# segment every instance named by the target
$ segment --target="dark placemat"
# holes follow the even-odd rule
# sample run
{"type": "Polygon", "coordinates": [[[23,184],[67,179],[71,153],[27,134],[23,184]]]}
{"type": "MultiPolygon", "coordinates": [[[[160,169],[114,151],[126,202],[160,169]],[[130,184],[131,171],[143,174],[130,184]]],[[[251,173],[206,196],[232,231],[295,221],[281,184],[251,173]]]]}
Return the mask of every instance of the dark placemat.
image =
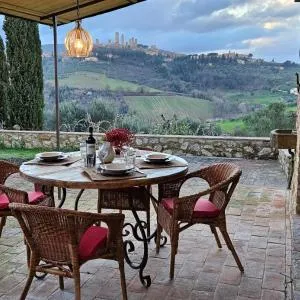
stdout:
{"type": "Polygon", "coordinates": [[[167,162],[163,163],[156,163],[146,162],[142,159],[136,159],[136,166],[140,169],[159,169],[163,168],[180,167],[187,167],[188,165],[188,163],[187,162],[183,162],[175,159],[173,159],[167,162]]]}
{"type": "Polygon", "coordinates": [[[47,162],[37,158],[34,159],[26,162],[23,164],[30,165],[37,165],[54,166],[67,166],[72,164],[82,159],[81,158],[81,157],[76,156],[78,157],[69,157],[63,160],[59,161],[47,162]]]}
{"type": "Polygon", "coordinates": [[[119,180],[125,180],[133,178],[137,178],[146,177],[146,174],[140,173],[142,172],[135,171],[121,175],[116,176],[114,175],[105,175],[98,172],[93,168],[84,168],[84,171],[92,181],[119,180]]]}

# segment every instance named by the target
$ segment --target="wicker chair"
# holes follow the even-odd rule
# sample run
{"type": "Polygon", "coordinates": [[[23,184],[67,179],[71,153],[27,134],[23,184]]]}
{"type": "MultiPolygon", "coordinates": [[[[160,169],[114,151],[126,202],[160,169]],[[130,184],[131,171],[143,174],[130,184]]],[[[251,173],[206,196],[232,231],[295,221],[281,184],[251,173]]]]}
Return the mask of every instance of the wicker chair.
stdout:
{"type": "Polygon", "coordinates": [[[80,300],[80,266],[90,260],[100,258],[114,260],[118,261],[121,279],[122,295],[125,300],[127,299],[126,285],[124,267],[124,258],[122,234],[122,230],[124,219],[124,214],[102,214],[82,212],[62,209],[38,206],[32,206],[14,203],[9,206],[18,220],[23,231],[31,252],[28,278],[20,299],[25,299],[28,292],[34,276],[36,272],[43,272],[59,276],[59,285],[62,290],[64,287],[63,277],[73,278],[75,285],[75,299],[80,300]],[[108,228],[93,225],[100,222],[106,223],[108,228]]]}
{"type": "MultiPolygon", "coordinates": [[[[11,212],[8,208],[9,202],[21,202],[25,204],[37,204],[50,206],[54,206],[53,188],[49,187],[42,187],[38,185],[35,185],[35,191],[29,192],[24,192],[24,198],[23,196],[19,199],[16,193],[13,192],[13,189],[11,189],[11,197],[8,197],[3,190],[4,187],[1,188],[0,193],[0,219],[1,217],[0,226],[0,236],[1,238],[2,230],[6,223],[7,216],[11,216],[11,212]]],[[[4,185],[7,178],[11,175],[19,172],[19,167],[12,163],[5,161],[0,161],[0,185],[4,185]]]]}
{"type": "Polygon", "coordinates": [[[216,227],[218,227],[222,234],[227,246],[232,253],[235,260],[242,273],[244,269],[234,248],[226,228],[226,221],[225,210],[241,175],[241,170],[236,165],[229,163],[215,164],[191,173],[187,175],[181,180],[159,185],[159,198],[160,202],[158,206],[157,219],[158,227],[156,245],[156,251],[158,254],[160,246],[159,243],[162,230],[163,228],[170,237],[171,243],[170,279],[174,278],[175,257],[178,247],[179,233],[195,224],[205,224],[209,225],[219,248],[222,248],[217,232],[216,227]],[[179,197],[180,189],[183,183],[191,178],[198,178],[203,179],[208,183],[209,188],[197,194],[184,197],[179,197]],[[203,196],[206,196],[204,200],[203,196]]]}

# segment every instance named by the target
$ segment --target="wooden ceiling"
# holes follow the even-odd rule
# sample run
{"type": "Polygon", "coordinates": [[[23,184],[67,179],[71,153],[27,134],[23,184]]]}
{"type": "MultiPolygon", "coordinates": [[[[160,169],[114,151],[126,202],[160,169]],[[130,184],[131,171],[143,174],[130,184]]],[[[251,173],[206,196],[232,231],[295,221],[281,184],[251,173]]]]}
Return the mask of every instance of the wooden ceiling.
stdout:
{"type": "MultiPolygon", "coordinates": [[[[53,21],[53,16],[56,16],[58,25],[66,24],[75,21],[77,18],[77,9],[76,0],[4,0],[0,0],[0,14],[8,15],[38,22],[44,24],[52,25],[53,21]]],[[[79,18],[81,19],[105,13],[132,5],[146,0],[79,0],[79,18]]]]}

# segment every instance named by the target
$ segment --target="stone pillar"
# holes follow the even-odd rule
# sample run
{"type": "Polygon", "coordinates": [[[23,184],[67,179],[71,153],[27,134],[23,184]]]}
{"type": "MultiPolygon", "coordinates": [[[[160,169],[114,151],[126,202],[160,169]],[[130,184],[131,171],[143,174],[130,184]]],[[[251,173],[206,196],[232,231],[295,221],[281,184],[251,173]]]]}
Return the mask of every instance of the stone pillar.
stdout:
{"type": "Polygon", "coordinates": [[[296,204],[296,213],[300,215],[300,161],[299,157],[300,149],[300,95],[299,93],[297,100],[297,117],[296,121],[297,139],[297,145],[295,150],[296,152],[295,156],[294,169],[293,179],[292,186],[292,200],[297,203],[296,204]]]}

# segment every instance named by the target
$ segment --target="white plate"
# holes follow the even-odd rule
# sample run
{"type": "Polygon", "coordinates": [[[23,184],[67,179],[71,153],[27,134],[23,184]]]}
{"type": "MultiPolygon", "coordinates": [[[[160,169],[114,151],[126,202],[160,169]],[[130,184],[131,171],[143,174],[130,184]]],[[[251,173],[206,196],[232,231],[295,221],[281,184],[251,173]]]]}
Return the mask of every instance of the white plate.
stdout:
{"type": "Polygon", "coordinates": [[[162,153],[155,153],[153,152],[146,155],[145,156],[144,160],[148,162],[159,163],[167,162],[170,161],[171,156],[170,154],[162,153]]]}
{"type": "Polygon", "coordinates": [[[100,170],[107,174],[115,175],[119,175],[127,173],[133,170],[135,168],[133,167],[129,167],[124,163],[108,163],[110,164],[99,165],[100,170]]]}
{"type": "Polygon", "coordinates": [[[64,152],[43,152],[45,153],[40,153],[36,155],[36,159],[37,158],[43,161],[51,162],[63,160],[69,157],[67,156],[69,155],[62,153],[64,152]]]}

